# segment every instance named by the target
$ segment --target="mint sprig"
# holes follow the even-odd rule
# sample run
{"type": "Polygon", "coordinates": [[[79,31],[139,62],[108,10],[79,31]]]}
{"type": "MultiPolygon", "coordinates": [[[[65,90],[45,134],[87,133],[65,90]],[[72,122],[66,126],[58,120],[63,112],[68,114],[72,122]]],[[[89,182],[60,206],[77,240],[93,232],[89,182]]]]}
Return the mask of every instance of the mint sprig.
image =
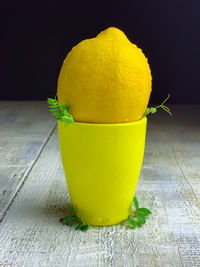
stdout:
{"type": "Polygon", "coordinates": [[[125,222],[125,223],[128,228],[135,229],[137,227],[141,227],[146,221],[146,217],[151,214],[151,211],[149,209],[145,208],[139,208],[139,204],[137,199],[135,196],[133,200],[135,206],[135,210],[132,210],[131,214],[130,214],[125,222]]]}
{"type": "MultiPolygon", "coordinates": [[[[137,199],[135,196],[133,199],[133,202],[135,206],[135,208],[128,217],[126,221],[121,224],[125,224],[128,228],[132,229],[134,229],[137,227],[141,227],[146,221],[146,217],[151,214],[151,211],[149,209],[145,208],[139,208],[139,204],[137,199]]],[[[60,219],[61,224],[65,224],[71,227],[75,227],[75,231],[76,230],[86,231],[92,226],[78,216],[73,206],[71,205],[69,205],[69,210],[70,208],[71,215],[65,217],[60,219]]]]}
{"type": "Polygon", "coordinates": [[[54,99],[50,98],[47,99],[48,105],[49,103],[50,112],[55,116],[57,121],[59,120],[63,122],[66,122],[65,126],[67,126],[69,124],[74,122],[73,116],[70,113],[70,106],[65,104],[62,102],[59,103],[57,99],[57,94],[54,99]]]}
{"type": "Polygon", "coordinates": [[[168,94],[168,96],[161,104],[161,105],[155,107],[147,108],[143,116],[145,117],[146,116],[151,113],[153,114],[153,113],[157,112],[157,109],[160,108],[161,108],[165,111],[171,115],[172,115],[172,114],[169,108],[165,105],[163,104],[170,98],[170,94],[168,94]]]}
{"type": "Polygon", "coordinates": [[[71,214],[70,216],[66,216],[66,217],[60,219],[60,221],[62,224],[66,224],[70,226],[71,227],[75,227],[76,230],[87,231],[90,227],[90,225],[85,221],[78,216],[73,206],[71,205],[69,205],[70,210],[71,214]]]}

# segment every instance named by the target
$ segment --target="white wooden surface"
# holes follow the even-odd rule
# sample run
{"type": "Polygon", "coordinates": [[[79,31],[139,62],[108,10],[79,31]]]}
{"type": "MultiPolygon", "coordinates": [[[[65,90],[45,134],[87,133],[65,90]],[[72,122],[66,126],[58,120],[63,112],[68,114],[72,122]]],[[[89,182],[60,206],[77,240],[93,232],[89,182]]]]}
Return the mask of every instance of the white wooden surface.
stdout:
{"type": "MultiPolygon", "coordinates": [[[[2,133],[1,148],[5,152],[4,156],[0,155],[1,176],[0,181],[0,193],[12,187],[13,192],[18,192],[9,197],[9,206],[3,205],[2,208],[7,211],[4,215],[0,224],[0,266],[113,266],[139,266],[143,267],[168,266],[176,266],[195,267],[200,266],[200,117],[200,106],[178,106],[173,108],[173,117],[171,118],[161,111],[157,114],[152,115],[148,122],[147,138],[144,161],[136,193],[141,205],[151,209],[152,213],[144,227],[133,230],[126,229],[120,225],[116,226],[101,228],[94,227],[85,233],[72,229],[59,223],[58,219],[68,213],[67,204],[69,200],[60,158],[57,131],[54,127],[56,122],[45,114],[45,103],[35,103],[38,108],[33,111],[35,105],[29,106],[29,102],[21,106],[24,111],[24,119],[20,118],[14,122],[11,115],[10,123],[4,118],[15,107],[14,103],[6,103],[6,112],[1,111],[1,122],[2,133]],[[30,163],[31,166],[20,188],[16,180],[20,179],[20,175],[30,163]],[[17,136],[23,136],[23,140],[27,145],[18,142],[17,136]],[[31,112],[34,116],[32,125],[28,116],[31,112]],[[20,120],[26,121],[29,125],[28,129],[20,120]],[[4,126],[4,122],[9,131],[8,135],[4,126]],[[17,170],[18,178],[13,178],[17,170]],[[41,126],[43,122],[47,130],[41,126]],[[37,144],[39,136],[41,144],[37,144]],[[42,109],[44,114],[40,115],[42,109]],[[15,152],[9,154],[10,150],[15,152]]],[[[3,192],[0,200],[6,202],[3,192]]]]}
{"type": "Polygon", "coordinates": [[[8,102],[0,102],[0,221],[23,183],[41,152],[56,124],[50,113],[47,109],[47,104],[43,102],[8,102]]]}

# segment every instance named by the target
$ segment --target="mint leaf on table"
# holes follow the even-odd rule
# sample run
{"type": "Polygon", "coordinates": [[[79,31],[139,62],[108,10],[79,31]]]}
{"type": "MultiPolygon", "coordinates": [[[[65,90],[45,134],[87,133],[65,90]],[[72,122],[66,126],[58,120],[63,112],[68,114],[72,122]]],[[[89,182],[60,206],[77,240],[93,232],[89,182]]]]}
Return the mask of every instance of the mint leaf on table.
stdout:
{"type": "Polygon", "coordinates": [[[146,221],[145,217],[141,214],[139,212],[136,216],[136,217],[141,224],[143,225],[146,221]]]}
{"type": "Polygon", "coordinates": [[[131,225],[134,229],[135,228],[137,227],[137,222],[130,218],[130,215],[127,220],[131,225]]]}
{"type": "Polygon", "coordinates": [[[151,214],[151,211],[149,209],[145,208],[139,208],[139,203],[136,197],[134,197],[133,200],[133,202],[135,206],[135,210],[132,210],[131,214],[130,214],[125,222],[125,224],[129,227],[127,228],[135,229],[136,227],[140,227],[147,222],[146,221],[146,217],[151,214]]]}
{"type": "Polygon", "coordinates": [[[138,201],[136,197],[135,198],[134,196],[133,201],[135,205],[135,208],[138,209],[139,207],[139,205],[138,201]]]}
{"type": "Polygon", "coordinates": [[[148,209],[144,208],[140,208],[139,210],[142,214],[147,215],[151,214],[151,211],[148,209]]]}
{"type": "Polygon", "coordinates": [[[87,231],[90,227],[90,225],[79,217],[77,214],[76,210],[75,209],[72,205],[69,205],[69,207],[71,214],[70,216],[66,216],[66,217],[60,219],[60,221],[62,224],[66,224],[70,226],[71,227],[75,227],[75,230],[87,231]]]}
{"type": "MultiPolygon", "coordinates": [[[[149,209],[145,208],[139,208],[139,203],[136,197],[134,197],[133,200],[133,202],[135,206],[135,210],[132,210],[131,214],[130,214],[125,222],[125,224],[128,228],[133,229],[137,228],[135,227],[140,227],[144,224],[146,223],[146,217],[151,214],[151,211],[149,209]]],[[[60,219],[60,221],[62,224],[66,224],[71,227],[75,227],[75,231],[76,230],[86,231],[92,226],[79,217],[75,209],[72,205],[69,205],[69,210],[70,208],[71,215],[65,217],[60,219]]]]}

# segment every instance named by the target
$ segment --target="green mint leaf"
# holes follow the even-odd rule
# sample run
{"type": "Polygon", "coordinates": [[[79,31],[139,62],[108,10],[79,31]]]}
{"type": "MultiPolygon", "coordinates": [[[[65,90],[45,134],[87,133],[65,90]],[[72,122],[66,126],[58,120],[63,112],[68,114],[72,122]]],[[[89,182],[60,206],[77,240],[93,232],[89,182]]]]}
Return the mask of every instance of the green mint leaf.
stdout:
{"type": "Polygon", "coordinates": [[[89,229],[90,227],[90,225],[86,222],[80,218],[79,217],[76,212],[76,211],[72,205],[69,205],[70,213],[71,211],[72,216],[67,216],[61,219],[60,220],[61,223],[63,223],[67,224],[71,227],[75,226],[75,229],[78,230],[85,231],[89,229]]]}
{"type": "Polygon", "coordinates": [[[162,103],[162,104],[156,107],[147,108],[149,107],[147,107],[145,112],[143,116],[144,117],[151,113],[153,114],[153,113],[157,112],[157,109],[160,108],[161,108],[165,111],[171,115],[172,115],[172,114],[169,108],[163,104],[170,98],[170,94],[168,94],[168,96],[162,103]]]}
{"type": "Polygon", "coordinates": [[[76,224],[78,223],[76,221],[72,221],[69,225],[71,227],[75,225],[76,224]]]}
{"type": "Polygon", "coordinates": [[[154,113],[157,111],[156,108],[152,107],[151,108],[147,108],[143,116],[145,117],[146,116],[151,113],[153,114],[154,113]]]}
{"type": "Polygon", "coordinates": [[[80,229],[80,228],[82,225],[80,222],[76,227],[75,229],[77,230],[80,229]]]}
{"type": "Polygon", "coordinates": [[[69,114],[70,109],[70,105],[68,105],[67,107],[67,111],[69,114]]]}
{"type": "Polygon", "coordinates": [[[150,109],[151,113],[153,114],[157,112],[157,109],[153,107],[151,108],[150,109]]]}
{"type": "Polygon", "coordinates": [[[142,227],[142,224],[138,221],[137,220],[137,225],[138,227],[142,227]]]}
{"type": "Polygon", "coordinates": [[[77,214],[73,206],[71,205],[69,205],[70,210],[73,216],[77,218],[78,218],[77,214]]]}
{"type": "Polygon", "coordinates": [[[147,116],[150,112],[150,108],[147,107],[145,112],[143,116],[143,117],[147,116]]]}
{"type": "Polygon", "coordinates": [[[82,225],[79,229],[84,232],[85,231],[86,231],[91,227],[88,225],[82,225]]]}
{"type": "Polygon", "coordinates": [[[144,224],[146,221],[145,217],[141,214],[137,214],[136,217],[141,224],[144,224]]]}
{"type": "Polygon", "coordinates": [[[129,222],[134,228],[137,227],[137,223],[133,220],[132,219],[128,219],[129,222]]]}
{"type": "Polygon", "coordinates": [[[68,122],[64,125],[66,126],[70,124],[71,123],[75,122],[72,115],[70,113],[70,108],[69,104],[68,106],[62,102],[60,104],[57,100],[57,96],[56,94],[55,99],[48,98],[47,101],[49,105],[50,112],[55,116],[57,121],[59,120],[63,122],[68,122]]]}
{"type": "Polygon", "coordinates": [[[139,205],[138,201],[136,197],[135,198],[134,196],[133,201],[135,205],[135,208],[138,209],[139,207],[139,205]]]}
{"type": "Polygon", "coordinates": [[[144,208],[140,208],[139,211],[145,215],[147,215],[151,214],[151,211],[148,209],[144,208]]]}
{"type": "Polygon", "coordinates": [[[73,219],[72,216],[67,216],[63,218],[63,221],[66,222],[73,219]]]}

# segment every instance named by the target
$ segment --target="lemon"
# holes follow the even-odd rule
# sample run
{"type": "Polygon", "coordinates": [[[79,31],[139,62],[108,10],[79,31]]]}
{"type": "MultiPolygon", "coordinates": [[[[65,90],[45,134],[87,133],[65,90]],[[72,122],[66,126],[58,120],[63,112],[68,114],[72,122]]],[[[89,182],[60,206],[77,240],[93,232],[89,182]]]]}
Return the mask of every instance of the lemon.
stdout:
{"type": "Polygon", "coordinates": [[[136,121],[141,119],[146,109],[149,99],[151,91],[151,81],[152,81],[150,68],[147,59],[141,50],[134,44],[130,42],[126,36],[120,29],[114,27],[111,27],[101,32],[94,38],[84,40],[79,43],[70,51],[65,59],[61,68],[58,80],[58,100],[70,106],[70,111],[75,121],[93,123],[119,123],[136,121]]]}

